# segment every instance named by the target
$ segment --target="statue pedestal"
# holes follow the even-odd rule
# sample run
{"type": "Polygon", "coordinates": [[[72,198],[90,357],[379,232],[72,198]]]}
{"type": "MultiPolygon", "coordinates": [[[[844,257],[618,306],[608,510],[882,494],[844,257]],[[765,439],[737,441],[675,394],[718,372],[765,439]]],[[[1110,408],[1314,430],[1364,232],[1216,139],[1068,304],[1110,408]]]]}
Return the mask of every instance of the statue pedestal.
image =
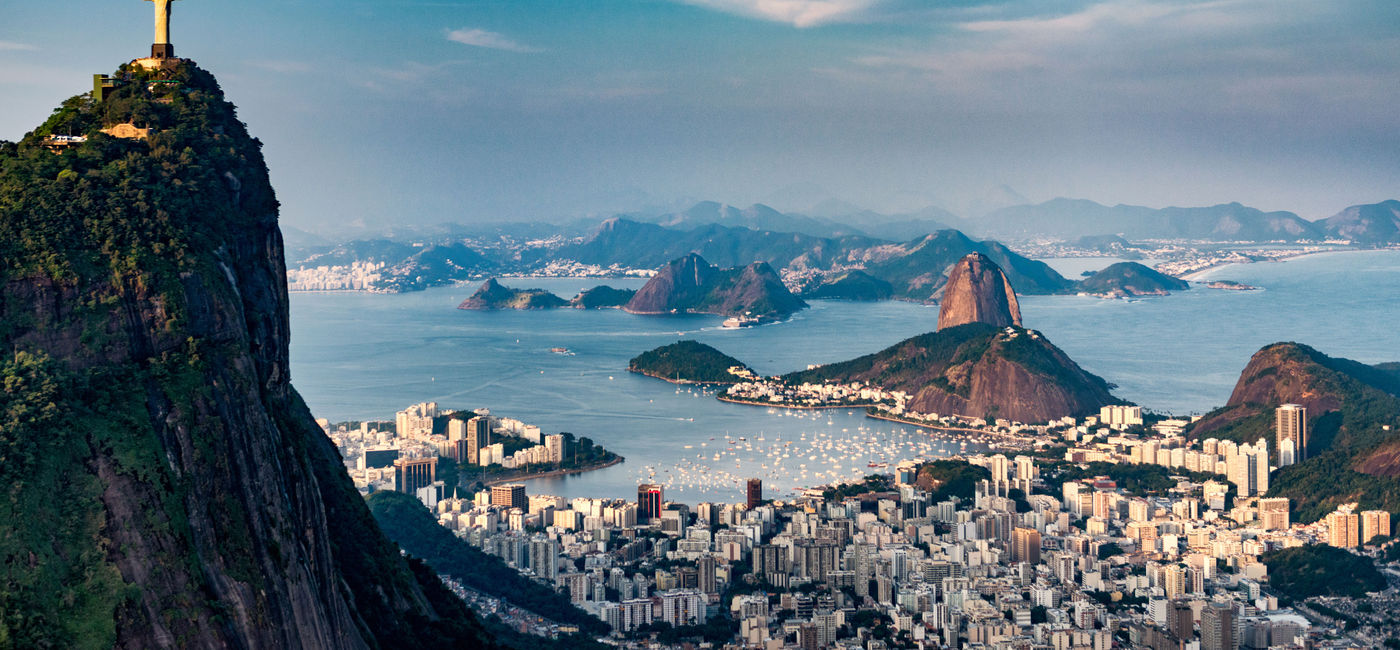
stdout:
{"type": "Polygon", "coordinates": [[[156,59],[161,59],[174,58],[174,49],[172,44],[166,43],[158,43],[152,45],[151,54],[151,58],[156,59]]]}

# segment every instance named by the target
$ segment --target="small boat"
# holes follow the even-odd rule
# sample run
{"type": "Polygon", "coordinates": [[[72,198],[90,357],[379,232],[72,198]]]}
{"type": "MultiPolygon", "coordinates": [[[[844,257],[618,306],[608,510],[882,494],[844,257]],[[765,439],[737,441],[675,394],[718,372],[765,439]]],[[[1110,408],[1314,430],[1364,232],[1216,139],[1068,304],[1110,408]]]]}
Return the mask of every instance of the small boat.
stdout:
{"type": "Polygon", "coordinates": [[[550,347],[550,352],[561,355],[568,356],[572,356],[575,354],[566,347],[550,347]]]}

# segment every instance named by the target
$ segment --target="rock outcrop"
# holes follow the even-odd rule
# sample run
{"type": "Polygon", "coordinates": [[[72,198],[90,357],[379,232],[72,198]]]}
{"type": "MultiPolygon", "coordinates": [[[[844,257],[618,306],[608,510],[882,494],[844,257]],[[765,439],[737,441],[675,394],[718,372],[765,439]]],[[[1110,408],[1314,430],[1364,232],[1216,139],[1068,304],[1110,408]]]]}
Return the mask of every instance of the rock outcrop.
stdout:
{"type": "Polygon", "coordinates": [[[288,380],[289,316],[278,209],[261,153],[210,74],[185,61],[157,72],[118,71],[123,84],[101,103],[77,96],[21,143],[0,143],[0,338],[5,389],[0,405],[0,481],[8,490],[0,510],[0,644],[18,647],[221,648],[362,648],[400,646],[492,646],[479,621],[428,572],[417,573],[377,528],[334,448],[288,380]],[[57,156],[41,149],[42,136],[59,130],[89,135],[87,142],[57,156]],[[147,140],[117,139],[100,130],[136,118],[151,131],[147,140]],[[147,84],[151,74],[176,83],[147,84]]]}
{"type": "Polygon", "coordinates": [[[940,330],[970,323],[983,323],[1000,327],[1021,326],[1021,314],[1014,290],[1002,269],[983,254],[973,253],[962,258],[951,270],[941,296],[938,326],[940,330]]]}
{"type": "Polygon", "coordinates": [[[683,313],[705,313],[729,316],[747,316],[763,319],[781,319],[808,306],[786,288],[777,274],[767,263],[756,262],[742,268],[720,269],[711,265],[698,255],[691,253],[666,265],[641,288],[624,307],[625,311],[642,314],[683,313]]]}
{"type": "Polygon", "coordinates": [[[1097,412],[1102,406],[1121,402],[1111,395],[1109,383],[1083,369],[1037,332],[1014,327],[998,327],[983,323],[969,323],[910,338],[882,351],[846,362],[827,365],[783,377],[790,382],[863,382],[891,391],[902,391],[912,396],[906,407],[917,412],[974,417],[990,416],[1029,423],[1043,422],[1067,416],[1079,417],[1097,412]]]}

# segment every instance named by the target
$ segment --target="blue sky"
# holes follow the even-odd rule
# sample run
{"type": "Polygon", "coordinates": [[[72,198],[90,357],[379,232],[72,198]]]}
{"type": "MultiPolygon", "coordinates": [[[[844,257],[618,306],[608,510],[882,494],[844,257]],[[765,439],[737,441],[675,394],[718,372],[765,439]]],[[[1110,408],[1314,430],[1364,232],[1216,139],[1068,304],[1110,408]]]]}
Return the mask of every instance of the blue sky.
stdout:
{"type": "MultiPolygon", "coordinates": [[[[1156,206],[1240,202],[1319,218],[1351,205],[1400,195],[1400,3],[1393,0],[1038,0],[624,0],[548,1],[180,0],[171,25],[177,52],[214,72],[265,150],[288,224],[322,230],[358,225],[562,218],[711,199],[740,204],[762,201],[793,211],[832,197],[887,212],[938,204],[958,211],[1004,183],[1035,201],[1061,196],[1156,206]]],[[[138,0],[66,0],[61,3],[5,2],[0,18],[0,139],[18,139],[63,98],[87,90],[91,76],[148,51],[152,5],[138,0]]]]}

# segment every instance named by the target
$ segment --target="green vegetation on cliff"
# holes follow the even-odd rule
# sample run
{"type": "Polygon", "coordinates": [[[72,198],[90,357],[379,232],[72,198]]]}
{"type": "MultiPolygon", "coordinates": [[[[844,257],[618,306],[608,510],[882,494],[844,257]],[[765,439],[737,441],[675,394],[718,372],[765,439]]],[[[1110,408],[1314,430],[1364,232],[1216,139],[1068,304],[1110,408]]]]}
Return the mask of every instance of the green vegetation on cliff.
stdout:
{"type": "Polygon", "coordinates": [[[729,356],[710,346],[693,340],[684,340],[664,346],[645,352],[630,360],[628,370],[673,382],[727,384],[737,383],[743,379],[729,372],[730,367],[748,369],[741,361],[729,356]]]}
{"type": "Polygon", "coordinates": [[[101,103],[84,94],[64,102],[48,121],[17,143],[0,143],[0,346],[8,354],[0,369],[5,388],[0,403],[0,559],[0,647],[285,647],[289,645],[493,645],[475,617],[457,600],[436,598],[442,585],[414,572],[372,522],[332,446],[286,379],[288,315],[276,199],[259,149],[209,73],[178,60],[158,71],[120,68],[118,87],[101,103]],[[121,139],[100,131],[120,124],[150,130],[145,137],[121,139]],[[47,146],[50,134],[87,137],[56,153],[47,146]]]}
{"type": "Polygon", "coordinates": [[[1331,357],[1308,346],[1295,343],[1278,343],[1263,347],[1251,357],[1226,405],[1213,411],[1191,426],[1187,433],[1196,438],[1212,437],[1244,442],[1273,438],[1274,409],[1287,402],[1306,406],[1309,420],[1308,458],[1304,462],[1282,468],[1273,475],[1268,496],[1289,498],[1295,522],[1314,522],[1344,503],[1359,502],[1363,509],[1381,509],[1400,514],[1400,396],[1400,379],[1388,365],[1371,366],[1347,359],[1331,357]]]}
{"type": "Polygon", "coordinates": [[[1383,591],[1388,582],[1369,558],[1355,555],[1343,549],[1325,545],[1308,545],[1270,552],[1263,555],[1262,560],[1268,568],[1269,585],[1282,595],[1295,601],[1320,596],[1340,596],[1354,598],[1364,598],[1368,592],[1383,591]]]}

